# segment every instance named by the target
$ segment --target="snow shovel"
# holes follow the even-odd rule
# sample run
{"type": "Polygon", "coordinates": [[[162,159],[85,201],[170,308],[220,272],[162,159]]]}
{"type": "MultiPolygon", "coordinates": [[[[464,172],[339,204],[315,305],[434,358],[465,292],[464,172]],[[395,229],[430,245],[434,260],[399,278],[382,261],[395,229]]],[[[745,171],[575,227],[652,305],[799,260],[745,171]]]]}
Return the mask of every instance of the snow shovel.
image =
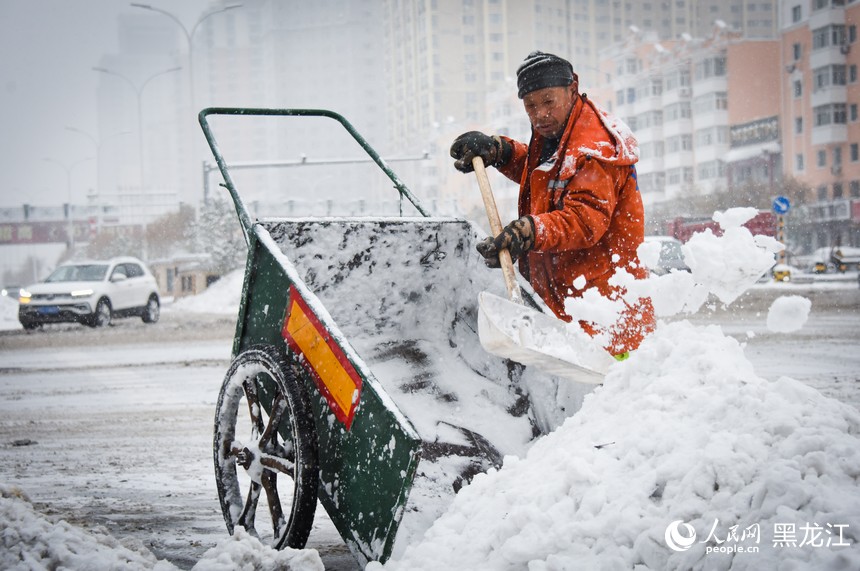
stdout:
{"type": "MultiPolygon", "coordinates": [[[[615,360],[593,339],[585,332],[558,319],[525,306],[509,251],[505,249],[498,252],[509,300],[485,291],[479,293],[478,333],[481,344],[489,353],[529,366],[533,366],[544,372],[581,383],[596,384],[601,383],[608,368],[615,360]]],[[[503,230],[489,180],[481,157],[475,157],[472,162],[493,236],[498,236],[503,230]]]]}

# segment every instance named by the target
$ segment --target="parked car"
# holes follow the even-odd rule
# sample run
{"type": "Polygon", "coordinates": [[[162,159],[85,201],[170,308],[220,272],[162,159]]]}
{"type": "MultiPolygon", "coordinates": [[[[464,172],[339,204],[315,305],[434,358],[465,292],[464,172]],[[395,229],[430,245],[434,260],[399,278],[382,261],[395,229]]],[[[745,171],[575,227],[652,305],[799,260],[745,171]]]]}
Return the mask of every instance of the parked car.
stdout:
{"type": "Polygon", "coordinates": [[[76,322],[94,327],[108,326],[113,318],[137,316],[147,323],[156,323],[160,314],[160,304],[156,280],[142,261],[127,256],[104,261],[69,262],[59,266],[43,282],[24,287],[19,293],[19,321],[25,329],[33,329],[47,323],[76,322]]]}
{"type": "Polygon", "coordinates": [[[673,270],[690,272],[690,267],[685,263],[681,247],[682,243],[676,238],[669,236],[645,236],[645,242],[659,242],[661,247],[660,250],[659,260],[656,267],[649,268],[654,274],[663,275],[668,273],[673,270]]]}

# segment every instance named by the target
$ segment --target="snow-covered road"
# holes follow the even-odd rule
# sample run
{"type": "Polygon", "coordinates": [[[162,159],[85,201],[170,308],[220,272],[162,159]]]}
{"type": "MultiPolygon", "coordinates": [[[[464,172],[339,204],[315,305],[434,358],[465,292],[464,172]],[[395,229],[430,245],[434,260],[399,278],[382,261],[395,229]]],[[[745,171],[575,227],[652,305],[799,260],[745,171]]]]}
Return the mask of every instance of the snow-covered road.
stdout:
{"type": "MultiPolygon", "coordinates": [[[[211,456],[212,420],[218,390],[229,360],[232,326],[229,318],[183,326],[183,314],[166,312],[164,322],[149,328],[134,320],[120,323],[106,332],[68,326],[35,333],[6,332],[0,339],[0,482],[23,488],[41,513],[87,528],[102,526],[127,545],[142,546],[182,568],[191,568],[205,552],[226,535],[215,490],[211,456]]],[[[745,352],[761,377],[772,379],[787,375],[810,384],[825,394],[860,408],[860,331],[856,326],[860,312],[860,289],[842,288],[827,292],[790,291],[811,297],[813,310],[804,329],[788,336],[768,332],[765,321],[769,302],[786,291],[754,290],[731,311],[692,317],[695,324],[717,323],[730,335],[748,344],[745,352]]],[[[318,549],[327,569],[359,569],[320,509],[308,547],[318,549]]]]}
{"type": "MultiPolygon", "coordinates": [[[[204,553],[227,535],[217,498],[212,461],[212,429],[216,398],[230,358],[232,326],[223,320],[209,320],[206,327],[181,327],[174,322],[183,316],[168,313],[158,326],[174,333],[174,341],[133,342],[162,332],[135,321],[122,321],[114,329],[115,339],[105,338],[104,332],[66,325],[28,335],[17,331],[0,337],[0,483],[17,486],[25,491],[41,513],[89,529],[100,526],[129,546],[142,546],[179,567],[191,568],[204,553]],[[61,343],[57,349],[45,346],[51,341],[61,343]],[[222,339],[208,339],[218,330],[222,339]]],[[[329,569],[357,569],[356,564],[321,509],[311,539],[329,569]]]]}

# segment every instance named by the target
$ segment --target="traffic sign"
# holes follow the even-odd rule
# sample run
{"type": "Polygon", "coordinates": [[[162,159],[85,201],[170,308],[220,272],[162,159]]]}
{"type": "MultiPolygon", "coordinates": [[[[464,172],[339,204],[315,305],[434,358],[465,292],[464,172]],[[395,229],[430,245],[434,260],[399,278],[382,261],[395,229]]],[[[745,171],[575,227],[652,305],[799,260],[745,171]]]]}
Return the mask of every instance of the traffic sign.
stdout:
{"type": "Polygon", "coordinates": [[[791,205],[790,201],[787,197],[783,196],[777,196],[773,201],[772,206],[773,212],[779,215],[783,215],[787,213],[791,205]]]}

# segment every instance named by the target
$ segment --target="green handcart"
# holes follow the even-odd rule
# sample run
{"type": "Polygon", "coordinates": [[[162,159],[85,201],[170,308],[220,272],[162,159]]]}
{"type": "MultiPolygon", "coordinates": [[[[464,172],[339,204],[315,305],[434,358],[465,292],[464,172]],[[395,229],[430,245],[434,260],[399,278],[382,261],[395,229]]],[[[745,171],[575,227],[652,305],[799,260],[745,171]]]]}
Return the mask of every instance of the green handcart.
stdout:
{"type": "MultiPolygon", "coordinates": [[[[249,249],[231,362],[218,398],[214,430],[214,458],[218,495],[229,532],[240,526],[278,548],[303,548],[308,541],[318,501],[358,561],[384,561],[414,540],[440,515],[460,487],[477,474],[500,466],[505,454],[522,454],[535,437],[557,425],[578,406],[589,387],[576,388],[486,353],[478,341],[476,295],[485,289],[504,295],[502,279],[480,261],[473,245],[483,232],[463,219],[432,217],[346,119],[331,110],[208,108],[200,112],[199,120],[233,202],[249,249]],[[338,121],[394,184],[401,201],[400,217],[250,218],[213,134],[211,116],[323,117],[338,121]],[[415,210],[413,215],[402,215],[404,208],[415,210]],[[552,406],[535,406],[537,399],[552,406]]],[[[525,295],[538,308],[535,297],[525,284],[525,295]]]]}

